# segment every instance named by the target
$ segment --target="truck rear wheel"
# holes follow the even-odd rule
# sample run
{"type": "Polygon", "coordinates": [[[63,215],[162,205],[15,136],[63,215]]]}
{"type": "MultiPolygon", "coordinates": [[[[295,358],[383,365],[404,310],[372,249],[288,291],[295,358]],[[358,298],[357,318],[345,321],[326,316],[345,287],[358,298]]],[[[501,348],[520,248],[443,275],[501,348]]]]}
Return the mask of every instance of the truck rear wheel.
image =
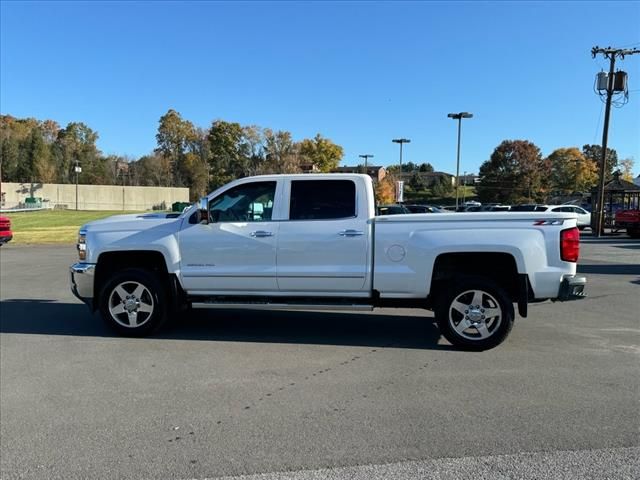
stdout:
{"type": "Polygon", "coordinates": [[[453,345],[475,350],[485,350],[495,347],[504,341],[512,329],[514,320],[514,312],[513,305],[509,297],[502,288],[489,278],[465,276],[454,278],[447,288],[442,289],[441,297],[435,304],[435,315],[438,326],[443,336],[453,345]]]}
{"type": "Polygon", "coordinates": [[[104,321],[113,329],[122,335],[127,336],[139,337],[151,334],[160,327],[167,317],[167,295],[166,290],[155,274],[143,269],[132,268],[120,271],[104,284],[100,297],[100,311],[104,321]]]}

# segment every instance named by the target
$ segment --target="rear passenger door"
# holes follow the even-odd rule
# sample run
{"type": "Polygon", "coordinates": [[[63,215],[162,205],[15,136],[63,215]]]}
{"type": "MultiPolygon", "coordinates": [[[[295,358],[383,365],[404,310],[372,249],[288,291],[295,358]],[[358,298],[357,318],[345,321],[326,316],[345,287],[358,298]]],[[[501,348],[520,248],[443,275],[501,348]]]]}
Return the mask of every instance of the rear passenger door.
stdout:
{"type": "Polygon", "coordinates": [[[284,194],[289,201],[288,218],[281,222],[278,236],[276,261],[277,281],[280,292],[289,292],[293,295],[311,294],[317,296],[357,296],[368,290],[370,222],[365,208],[359,208],[357,200],[358,184],[352,179],[316,180],[310,179],[294,179],[288,182],[288,193],[284,194]]]}

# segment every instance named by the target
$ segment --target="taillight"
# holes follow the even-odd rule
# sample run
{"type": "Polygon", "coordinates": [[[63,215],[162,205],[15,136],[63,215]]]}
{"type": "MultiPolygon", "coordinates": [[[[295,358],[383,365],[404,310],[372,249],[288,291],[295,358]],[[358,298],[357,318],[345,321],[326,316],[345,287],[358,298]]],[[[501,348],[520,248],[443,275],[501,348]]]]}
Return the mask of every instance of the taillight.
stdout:
{"type": "Polygon", "coordinates": [[[575,227],[573,228],[567,229],[560,231],[560,256],[563,261],[572,262],[577,262],[579,255],[579,229],[575,227]]]}

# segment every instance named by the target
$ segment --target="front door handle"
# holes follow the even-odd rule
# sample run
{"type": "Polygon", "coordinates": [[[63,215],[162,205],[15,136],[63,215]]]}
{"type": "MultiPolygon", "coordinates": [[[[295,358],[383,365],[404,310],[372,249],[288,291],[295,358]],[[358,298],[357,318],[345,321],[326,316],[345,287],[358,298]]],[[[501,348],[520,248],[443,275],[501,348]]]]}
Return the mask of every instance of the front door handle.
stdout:
{"type": "Polygon", "coordinates": [[[349,230],[344,230],[338,233],[341,236],[351,237],[356,236],[360,236],[365,235],[363,231],[354,230],[352,229],[347,229],[349,230]]]}
{"type": "Polygon", "coordinates": [[[259,230],[260,231],[255,231],[250,233],[250,236],[258,238],[269,237],[273,236],[274,235],[272,232],[259,230]]]}

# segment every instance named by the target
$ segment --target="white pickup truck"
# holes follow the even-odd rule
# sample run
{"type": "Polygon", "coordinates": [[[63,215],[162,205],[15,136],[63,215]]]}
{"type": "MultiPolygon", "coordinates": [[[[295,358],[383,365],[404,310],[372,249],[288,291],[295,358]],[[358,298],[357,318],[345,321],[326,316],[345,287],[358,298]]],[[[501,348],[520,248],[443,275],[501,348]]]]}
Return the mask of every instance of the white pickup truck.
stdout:
{"type": "Polygon", "coordinates": [[[108,324],[123,335],[144,336],[157,329],[167,317],[188,307],[329,310],[370,310],[376,307],[412,307],[433,310],[441,332],[452,344],[478,350],[494,347],[506,338],[514,322],[514,303],[522,317],[527,315],[527,304],[548,299],[563,301],[584,298],[585,277],[575,274],[580,242],[575,213],[480,213],[408,214],[376,217],[373,186],[369,176],[353,174],[305,174],[249,177],[238,180],[220,188],[181,214],[119,215],[85,225],[79,231],[78,250],[81,262],[71,266],[71,287],[74,294],[100,313],[108,324]]]}

